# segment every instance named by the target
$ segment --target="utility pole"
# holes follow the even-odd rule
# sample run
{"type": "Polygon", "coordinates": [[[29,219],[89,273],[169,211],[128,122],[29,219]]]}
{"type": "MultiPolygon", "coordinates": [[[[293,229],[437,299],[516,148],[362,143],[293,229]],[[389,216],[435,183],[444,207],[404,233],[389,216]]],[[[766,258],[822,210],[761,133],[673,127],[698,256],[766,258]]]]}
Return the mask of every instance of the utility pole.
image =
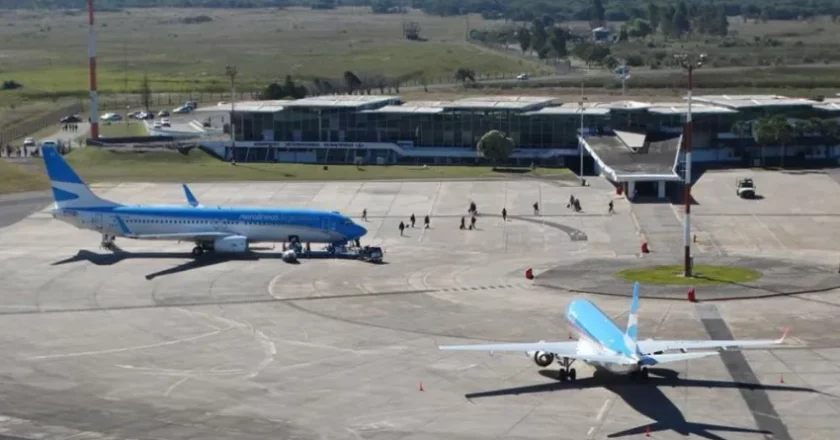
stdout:
{"type": "Polygon", "coordinates": [[[692,176],[691,172],[692,158],[693,125],[692,110],[693,71],[702,66],[706,59],[706,54],[701,54],[697,56],[684,54],[676,56],[682,67],[687,70],[688,76],[688,94],[687,92],[688,106],[686,121],[683,131],[683,139],[685,155],[684,197],[685,207],[684,238],[684,277],[692,277],[691,236],[690,221],[692,176]]]}
{"type": "Polygon", "coordinates": [[[225,69],[225,75],[229,77],[231,89],[231,103],[230,124],[231,156],[232,162],[235,162],[235,128],[234,123],[235,101],[235,79],[238,73],[236,66],[228,65],[225,69]]]}

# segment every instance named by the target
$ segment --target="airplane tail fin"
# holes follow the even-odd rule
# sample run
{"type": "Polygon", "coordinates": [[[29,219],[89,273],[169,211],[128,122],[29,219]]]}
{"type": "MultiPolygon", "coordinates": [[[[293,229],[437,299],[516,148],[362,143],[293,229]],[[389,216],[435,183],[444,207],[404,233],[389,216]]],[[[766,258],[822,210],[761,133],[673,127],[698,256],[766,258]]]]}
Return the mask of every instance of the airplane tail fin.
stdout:
{"type": "Polygon", "coordinates": [[[190,206],[197,207],[201,206],[197,199],[191,191],[186,184],[183,184],[183,190],[184,188],[186,198],[190,206]]]}
{"type": "Polygon", "coordinates": [[[638,317],[640,294],[640,285],[637,281],[633,287],[633,293],[628,318],[627,326],[625,334],[625,341],[631,350],[635,353],[637,350],[638,330],[638,317]]]}
{"type": "Polygon", "coordinates": [[[95,195],[64,159],[54,146],[42,147],[42,154],[46,169],[51,185],[56,207],[61,208],[76,208],[107,207],[120,206],[113,202],[105,200],[95,195]]]}

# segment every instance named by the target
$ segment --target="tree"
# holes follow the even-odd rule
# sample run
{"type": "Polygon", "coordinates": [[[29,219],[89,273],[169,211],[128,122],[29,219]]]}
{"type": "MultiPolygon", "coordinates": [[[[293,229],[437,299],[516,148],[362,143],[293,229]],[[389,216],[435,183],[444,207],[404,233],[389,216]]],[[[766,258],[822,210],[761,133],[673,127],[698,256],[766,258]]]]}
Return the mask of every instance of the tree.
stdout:
{"type": "Polygon", "coordinates": [[[513,140],[498,130],[490,130],[482,136],[477,145],[478,155],[494,163],[498,163],[503,162],[508,159],[513,152],[515,147],[513,140]]]}
{"type": "Polygon", "coordinates": [[[591,21],[595,21],[599,23],[599,25],[603,25],[605,21],[605,16],[606,14],[605,9],[601,0],[593,0],[592,5],[590,19],[591,21]]]}
{"type": "Polygon", "coordinates": [[[531,48],[539,53],[540,50],[546,46],[548,36],[541,20],[537,19],[532,21],[531,42],[531,48]]]}
{"type": "Polygon", "coordinates": [[[344,71],[343,78],[349,94],[353,94],[355,90],[359,89],[361,85],[361,80],[353,72],[349,71],[344,71]]]}
{"type": "Polygon", "coordinates": [[[521,49],[524,54],[530,49],[531,43],[531,34],[527,28],[523,26],[517,32],[517,39],[519,43],[521,49]]]}
{"type": "Polygon", "coordinates": [[[644,38],[653,33],[653,27],[649,21],[637,18],[631,21],[627,26],[627,30],[629,37],[638,38],[644,38]]]}
{"type": "Polygon", "coordinates": [[[652,29],[654,33],[659,26],[661,18],[662,11],[657,4],[650,2],[652,3],[648,3],[647,10],[647,19],[652,29]]]}
{"type": "Polygon", "coordinates": [[[794,129],[783,115],[774,115],[772,116],[759,119],[756,123],[754,132],[756,141],[763,146],[770,145],[777,145],[782,147],[781,167],[784,167],[784,159],[786,155],[786,146],[794,137],[794,129]]]}
{"type": "Polygon", "coordinates": [[[672,36],[680,37],[684,34],[690,32],[691,28],[691,24],[690,24],[688,8],[684,2],[680,2],[677,7],[673,16],[672,21],[673,29],[676,34],[672,36]]]}
{"type": "Polygon", "coordinates": [[[460,68],[455,72],[455,77],[456,81],[459,81],[465,84],[467,80],[469,80],[474,83],[475,81],[475,73],[472,69],[464,68],[460,68]]]}
{"type": "Polygon", "coordinates": [[[152,100],[152,94],[149,81],[147,74],[144,74],[140,89],[141,101],[146,112],[150,111],[152,100]]]}
{"type": "Polygon", "coordinates": [[[566,46],[567,39],[567,35],[565,30],[559,27],[553,27],[551,30],[551,34],[549,38],[549,44],[554,53],[557,58],[565,58],[568,54],[566,46]]]}

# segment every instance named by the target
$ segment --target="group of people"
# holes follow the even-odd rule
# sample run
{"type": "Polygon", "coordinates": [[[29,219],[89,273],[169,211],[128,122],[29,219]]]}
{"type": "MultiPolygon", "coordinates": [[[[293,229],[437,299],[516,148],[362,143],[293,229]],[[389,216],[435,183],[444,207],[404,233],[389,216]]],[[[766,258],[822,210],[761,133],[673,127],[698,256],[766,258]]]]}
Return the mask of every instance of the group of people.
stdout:
{"type": "MultiPolygon", "coordinates": [[[[459,229],[464,230],[474,230],[476,226],[478,212],[477,207],[475,202],[471,202],[467,211],[470,216],[470,223],[468,227],[466,221],[466,216],[461,216],[459,229]]],[[[409,219],[410,226],[401,220],[398,226],[401,236],[404,235],[404,231],[409,227],[414,228],[416,221],[416,216],[412,213],[409,219]]],[[[576,210],[574,212],[582,212],[580,200],[573,195],[571,195],[568,203],[567,208],[576,210]]],[[[424,216],[424,229],[430,229],[430,215],[424,216]]],[[[540,211],[539,202],[533,204],[534,215],[539,215],[540,211]]],[[[615,213],[612,199],[608,205],[608,213],[613,214],[615,213]]],[[[503,207],[501,214],[503,221],[507,221],[507,210],[503,207]]],[[[367,222],[367,208],[362,211],[362,219],[367,222]]]]}
{"type": "Polygon", "coordinates": [[[78,125],[79,124],[66,124],[62,125],[62,130],[64,131],[77,132],[79,128],[78,125]]]}
{"type": "MultiPolygon", "coordinates": [[[[429,230],[430,226],[430,216],[426,215],[424,218],[424,228],[429,230]]],[[[400,231],[400,235],[402,236],[407,226],[402,220],[398,227],[400,231]]],[[[412,213],[409,220],[410,222],[410,227],[413,228],[415,227],[416,219],[415,215],[412,213]]],[[[364,217],[366,220],[366,211],[364,217]]]]}

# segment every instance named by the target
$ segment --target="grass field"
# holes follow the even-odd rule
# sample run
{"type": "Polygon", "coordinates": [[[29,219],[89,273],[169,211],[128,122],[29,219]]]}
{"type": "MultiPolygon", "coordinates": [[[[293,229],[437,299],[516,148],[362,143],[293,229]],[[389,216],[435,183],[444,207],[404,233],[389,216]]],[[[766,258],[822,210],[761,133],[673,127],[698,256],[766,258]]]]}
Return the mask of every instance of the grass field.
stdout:
{"type": "Polygon", "coordinates": [[[760,273],[752,269],[726,266],[698,265],[693,268],[694,276],[687,278],[683,276],[683,266],[660,266],[649,268],[623,270],[617,273],[618,277],[631,282],[639,282],[643,284],[670,285],[702,285],[732,283],[742,283],[754,281],[761,277],[760,273]]]}
{"type": "Polygon", "coordinates": [[[148,131],[144,123],[135,121],[120,121],[100,125],[100,135],[103,137],[123,137],[144,136],[148,136],[148,131]]]}
{"type": "MultiPolygon", "coordinates": [[[[292,164],[239,164],[235,166],[218,160],[199,150],[192,150],[187,156],[174,152],[153,152],[115,151],[89,147],[74,150],[66,156],[69,163],[88,183],[103,182],[128,182],[132,181],[157,182],[259,181],[308,180],[335,181],[340,180],[473,178],[498,177],[505,175],[494,171],[491,167],[442,166],[438,167],[393,166],[376,166],[330,165],[326,171],[322,165],[292,164]]],[[[47,184],[42,167],[25,168],[0,160],[0,193],[5,193],[47,188],[47,184]]],[[[571,174],[568,169],[549,169],[539,168],[527,174],[543,176],[562,176],[571,174]]]]}
{"type": "MultiPolygon", "coordinates": [[[[229,64],[238,65],[237,83],[244,87],[265,86],[268,80],[282,79],[288,73],[297,78],[338,77],[348,70],[361,74],[402,75],[420,71],[430,81],[451,80],[458,67],[469,67],[480,73],[516,73],[547,68],[543,65],[480,49],[464,41],[466,26],[465,17],[430,17],[418,11],[401,14],[374,15],[366,8],[342,8],[335,10],[313,10],[304,8],[227,10],[221,9],[176,9],[166,8],[97,13],[97,40],[98,86],[101,93],[120,92],[137,89],[144,74],[149,74],[152,89],[175,91],[225,86],[224,68],[229,64]],[[427,42],[409,41],[402,36],[403,20],[417,21],[427,42]],[[183,24],[182,19],[200,15],[212,16],[212,21],[199,24],[183,24]]],[[[87,91],[87,13],[59,11],[50,12],[13,11],[0,15],[0,37],[4,42],[0,79],[15,79],[25,85],[19,93],[42,91],[69,93],[87,91]]],[[[478,16],[470,16],[470,27],[477,28],[488,25],[478,16]]]]}
{"type": "Polygon", "coordinates": [[[44,190],[49,188],[49,182],[45,174],[28,167],[9,162],[5,160],[0,160],[0,194],[4,194],[29,191],[44,190]]]}

